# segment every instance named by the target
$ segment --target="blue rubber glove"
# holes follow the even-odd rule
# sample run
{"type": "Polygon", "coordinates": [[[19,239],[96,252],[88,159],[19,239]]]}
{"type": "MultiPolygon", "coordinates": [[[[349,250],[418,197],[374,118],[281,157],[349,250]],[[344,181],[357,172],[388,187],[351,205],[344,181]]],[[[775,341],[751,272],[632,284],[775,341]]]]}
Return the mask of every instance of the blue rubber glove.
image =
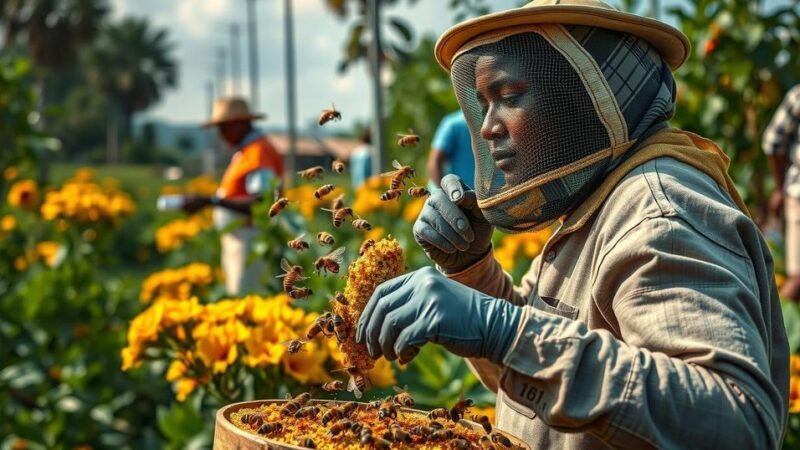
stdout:
{"type": "Polygon", "coordinates": [[[436,191],[428,198],[413,227],[413,232],[415,239],[431,260],[437,264],[447,273],[454,273],[467,268],[485,256],[490,249],[493,227],[484,217],[478,207],[475,192],[467,187],[458,176],[449,173],[441,181],[441,190],[436,191]]]}
{"type": "Polygon", "coordinates": [[[487,358],[497,364],[501,364],[504,356],[514,340],[522,315],[522,308],[504,300],[491,297],[447,278],[430,266],[385,282],[377,287],[361,316],[358,324],[356,338],[357,342],[366,343],[371,358],[377,358],[382,355],[390,360],[399,359],[402,364],[410,361],[418,352],[420,347],[428,342],[440,344],[453,353],[465,357],[487,358]]]}

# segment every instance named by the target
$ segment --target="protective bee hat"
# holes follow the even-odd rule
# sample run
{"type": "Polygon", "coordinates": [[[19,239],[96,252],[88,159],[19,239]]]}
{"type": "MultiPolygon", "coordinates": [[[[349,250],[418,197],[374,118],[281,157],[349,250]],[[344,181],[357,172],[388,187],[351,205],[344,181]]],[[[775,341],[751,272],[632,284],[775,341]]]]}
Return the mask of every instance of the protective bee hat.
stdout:
{"type": "Polygon", "coordinates": [[[575,207],[601,183],[605,175],[634,148],[637,141],[664,127],[674,111],[675,84],[671,72],[683,62],[688,54],[688,41],[681,33],[660,22],[617,11],[601,2],[592,0],[554,1],[537,0],[525,7],[486,16],[456,26],[445,33],[437,44],[437,59],[445,69],[450,70],[455,92],[470,129],[476,165],[475,186],[479,205],[487,220],[504,231],[519,232],[545,227],[575,207]],[[655,35],[660,40],[658,46],[650,41],[655,35]]]}

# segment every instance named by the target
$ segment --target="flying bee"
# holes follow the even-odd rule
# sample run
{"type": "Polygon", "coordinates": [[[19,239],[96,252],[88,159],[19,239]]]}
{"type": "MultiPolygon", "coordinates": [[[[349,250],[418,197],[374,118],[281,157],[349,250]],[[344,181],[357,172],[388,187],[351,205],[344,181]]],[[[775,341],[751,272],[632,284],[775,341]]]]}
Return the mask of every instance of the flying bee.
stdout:
{"type": "Polygon", "coordinates": [[[386,433],[384,433],[384,438],[390,441],[401,443],[410,444],[413,440],[409,432],[405,431],[399,423],[393,422],[390,426],[386,433]]]}
{"type": "Polygon", "coordinates": [[[336,291],[332,299],[332,301],[334,301],[346,306],[347,304],[348,306],[348,302],[345,296],[340,291],[336,291]]]}
{"type": "Polygon", "coordinates": [[[400,197],[402,193],[402,190],[398,189],[390,189],[382,194],[380,197],[381,202],[382,201],[388,201],[396,199],[399,201],[400,197]]]}
{"type": "Polygon", "coordinates": [[[492,442],[491,438],[487,435],[482,435],[479,441],[479,442],[481,449],[482,450],[496,450],[496,447],[492,442]]]}
{"type": "Polygon", "coordinates": [[[352,226],[357,230],[364,231],[368,231],[372,229],[372,227],[370,223],[364,219],[359,218],[352,221],[352,226]]]}
{"type": "Polygon", "coordinates": [[[335,370],[333,372],[346,371],[350,376],[347,387],[347,391],[353,393],[357,399],[361,398],[367,386],[372,384],[368,377],[366,377],[357,367],[353,366],[335,370]]]}
{"type": "Polygon", "coordinates": [[[330,312],[326,312],[318,317],[312,324],[309,328],[306,335],[306,339],[312,339],[320,333],[326,334],[326,327],[328,322],[332,320],[332,315],[330,312]]]}
{"type": "Polygon", "coordinates": [[[407,147],[415,147],[419,144],[420,140],[420,136],[414,133],[412,129],[408,129],[408,134],[397,133],[398,138],[397,145],[404,148],[407,147]]]}
{"type": "Polygon", "coordinates": [[[354,217],[354,213],[352,208],[348,207],[343,207],[338,209],[332,210],[333,209],[322,208],[323,212],[324,211],[330,212],[332,216],[332,222],[335,227],[340,227],[344,221],[347,216],[354,217]]]}
{"type": "Polygon", "coordinates": [[[337,158],[332,163],[332,171],[336,173],[340,174],[344,172],[346,168],[346,166],[345,162],[337,158]]]}
{"type": "Polygon", "coordinates": [[[382,403],[379,409],[378,414],[378,418],[382,420],[391,418],[392,419],[397,419],[397,409],[392,400],[391,396],[385,399],[382,403]]]}
{"type": "Polygon", "coordinates": [[[317,199],[321,199],[332,192],[335,188],[336,187],[332,184],[326,184],[317,189],[314,193],[314,195],[317,199]]]}
{"type": "Polygon", "coordinates": [[[316,449],[316,445],[312,438],[308,437],[302,437],[297,440],[297,445],[301,447],[313,449],[316,449]]]}
{"type": "Polygon", "coordinates": [[[286,245],[290,248],[299,251],[303,251],[310,248],[310,246],[308,242],[301,240],[306,235],[302,234],[294,239],[290,240],[286,245]]]}
{"type": "Polygon", "coordinates": [[[304,345],[308,342],[308,340],[302,339],[292,339],[281,343],[287,346],[287,352],[290,354],[294,354],[298,353],[303,350],[304,345]]]}
{"type": "Polygon", "coordinates": [[[313,405],[311,406],[306,406],[299,409],[294,415],[295,418],[307,418],[314,419],[318,416],[321,411],[319,407],[313,405]]]}
{"type": "Polygon", "coordinates": [[[472,415],[471,417],[472,421],[477,423],[481,425],[484,429],[487,434],[491,433],[492,429],[492,425],[487,415],[472,415]]]}
{"type": "Polygon", "coordinates": [[[277,276],[277,278],[284,278],[283,283],[283,288],[286,293],[290,293],[294,288],[294,283],[307,279],[304,275],[304,272],[302,267],[298,265],[291,266],[285,258],[282,258],[280,265],[281,269],[286,273],[277,276]]]}
{"type": "Polygon", "coordinates": [[[391,176],[391,182],[390,186],[391,190],[399,189],[401,185],[405,185],[405,178],[413,178],[415,175],[415,170],[410,166],[404,166],[396,160],[393,160],[392,165],[396,170],[388,172],[382,173],[381,176],[391,176]]]}
{"type": "Polygon", "coordinates": [[[344,200],[345,194],[343,193],[333,199],[331,203],[331,208],[332,210],[336,210],[344,207],[344,200]]]}
{"type": "Polygon", "coordinates": [[[372,239],[367,239],[362,243],[360,247],[359,254],[362,257],[367,250],[375,245],[375,241],[372,239]]]}
{"type": "Polygon", "coordinates": [[[338,273],[343,262],[344,257],[345,247],[340,247],[333,251],[326,256],[318,258],[314,263],[317,273],[323,273],[326,275],[329,273],[338,273]]]}
{"type": "Polygon", "coordinates": [[[474,405],[473,400],[463,398],[463,394],[458,401],[450,408],[449,413],[450,420],[454,422],[458,422],[462,417],[465,411],[474,405]]]}
{"type": "Polygon", "coordinates": [[[437,408],[432,410],[428,413],[428,418],[432,420],[439,418],[447,419],[449,418],[449,414],[446,408],[437,408]]]}
{"type": "Polygon", "coordinates": [[[268,214],[270,218],[274,217],[278,214],[287,206],[290,201],[289,198],[281,197],[271,205],[268,214]]]}
{"type": "Polygon", "coordinates": [[[257,433],[261,435],[267,435],[275,433],[279,433],[282,431],[283,427],[281,423],[264,423],[258,428],[257,433]]]}
{"type": "Polygon", "coordinates": [[[419,198],[427,197],[427,196],[431,195],[430,191],[424,187],[414,186],[416,187],[412,187],[408,188],[407,192],[410,197],[419,198]]]}
{"type": "Polygon", "coordinates": [[[325,232],[319,232],[317,235],[317,240],[319,244],[324,246],[327,245],[332,245],[336,242],[335,241],[334,237],[329,233],[325,232]]]}
{"type": "Polygon", "coordinates": [[[339,391],[343,391],[346,387],[345,383],[341,380],[335,380],[326,383],[322,385],[322,389],[328,392],[339,391]]]}
{"type": "Polygon", "coordinates": [[[332,104],[332,109],[324,109],[321,114],[319,118],[319,127],[330,121],[341,121],[341,113],[336,110],[334,102],[332,104]]]}
{"type": "Polygon", "coordinates": [[[297,300],[303,299],[309,297],[313,294],[313,290],[309,288],[305,287],[300,287],[298,288],[293,288],[288,294],[290,298],[297,300]]]}
{"type": "Polygon", "coordinates": [[[334,314],[332,318],[334,333],[337,339],[340,343],[347,339],[349,330],[342,316],[334,314]]]}
{"type": "Polygon", "coordinates": [[[321,166],[316,166],[297,172],[298,175],[307,181],[311,181],[317,178],[322,178],[323,176],[324,168],[321,166]]]}
{"type": "Polygon", "coordinates": [[[490,439],[491,437],[492,442],[504,448],[511,448],[513,445],[510,439],[504,435],[495,432],[490,434],[490,439]]]}
{"type": "Polygon", "coordinates": [[[396,386],[393,387],[396,393],[392,398],[393,402],[397,405],[404,407],[410,408],[414,406],[415,402],[412,397],[410,393],[406,389],[402,389],[396,386]]]}

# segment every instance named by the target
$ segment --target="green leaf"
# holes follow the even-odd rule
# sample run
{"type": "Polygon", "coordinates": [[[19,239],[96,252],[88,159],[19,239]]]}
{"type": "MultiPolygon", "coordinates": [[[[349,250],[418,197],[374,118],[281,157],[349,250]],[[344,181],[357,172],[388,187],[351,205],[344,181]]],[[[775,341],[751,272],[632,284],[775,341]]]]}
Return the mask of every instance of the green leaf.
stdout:
{"type": "Polygon", "coordinates": [[[158,428],[167,438],[172,448],[182,448],[191,441],[204,430],[204,423],[202,415],[193,407],[190,401],[180,403],[173,403],[169,409],[163,407],[159,407],[157,413],[158,428]]]}
{"type": "Polygon", "coordinates": [[[793,353],[797,352],[800,347],[800,307],[797,303],[788,301],[782,301],[781,305],[790,351],[793,353]]]}

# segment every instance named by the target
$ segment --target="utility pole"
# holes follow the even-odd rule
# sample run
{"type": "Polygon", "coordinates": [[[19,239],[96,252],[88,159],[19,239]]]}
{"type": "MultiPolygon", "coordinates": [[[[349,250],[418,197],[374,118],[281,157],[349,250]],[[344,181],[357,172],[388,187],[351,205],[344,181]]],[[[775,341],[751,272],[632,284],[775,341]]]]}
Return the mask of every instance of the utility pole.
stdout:
{"type": "Polygon", "coordinates": [[[380,6],[381,0],[367,0],[369,21],[372,37],[369,49],[369,57],[373,81],[373,107],[374,121],[372,137],[373,147],[373,173],[378,174],[384,171],[384,163],[385,156],[384,141],[383,96],[381,77],[381,47],[380,24],[380,6]]]}
{"type": "MultiPolygon", "coordinates": [[[[218,142],[217,142],[215,130],[212,129],[208,131],[208,146],[203,157],[203,173],[209,176],[215,177],[216,161],[216,149],[218,142]]],[[[211,117],[215,98],[214,91],[214,82],[210,79],[205,83],[207,117],[211,117]]]]}
{"type": "Polygon", "coordinates": [[[230,45],[231,63],[232,94],[241,95],[241,72],[240,33],[240,26],[236,23],[232,23],[230,26],[230,35],[231,41],[230,45]]]}
{"type": "Polygon", "coordinates": [[[224,47],[218,47],[216,55],[217,58],[216,63],[216,77],[217,97],[223,96],[226,94],[224,86],[225,86],[225,65],[226,51],[224,47]]]}
{"type": "Polygon", "coordinates": [[[259,70],[257,40],[257,28],[255,0],[247,0],[247,17],[248,39],[250,80],[250,88],[251,106],[254,111],[259,111],[259,70]]]}
{"type": "Polygon", "coordinates": [[[650,0],[650,16],[658,21],[660,17],[660,0],[650,0]]]}
{"type": "Polygon", "coordinates": [[[288,187],[292,187],[296,170],[296,93],[294,39],[292,0],[284,0],[284,19],[286,71],[287,95],[288,147],[288,157],[286,161],[285,182],[288,187]]]}

